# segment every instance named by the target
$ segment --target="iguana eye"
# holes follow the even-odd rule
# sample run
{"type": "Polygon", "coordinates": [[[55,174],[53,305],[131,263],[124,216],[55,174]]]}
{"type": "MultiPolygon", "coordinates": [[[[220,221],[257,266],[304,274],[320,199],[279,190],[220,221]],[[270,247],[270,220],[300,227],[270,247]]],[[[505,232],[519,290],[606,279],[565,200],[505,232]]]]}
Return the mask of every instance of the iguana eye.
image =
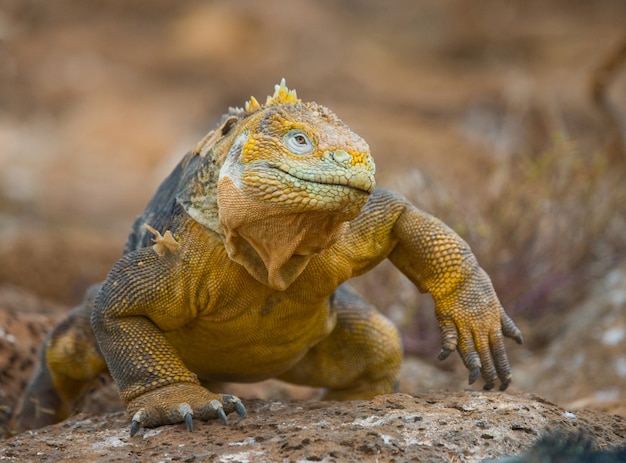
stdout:
{"type": "Polygon", "coordinates": [[[298,155],[302,155],[309,154],[314,151],[315,147],[313,143],[307,135],[303,132],[299,130],[290,130],[285,137],[285,146],[293,153],[298,155]]]}

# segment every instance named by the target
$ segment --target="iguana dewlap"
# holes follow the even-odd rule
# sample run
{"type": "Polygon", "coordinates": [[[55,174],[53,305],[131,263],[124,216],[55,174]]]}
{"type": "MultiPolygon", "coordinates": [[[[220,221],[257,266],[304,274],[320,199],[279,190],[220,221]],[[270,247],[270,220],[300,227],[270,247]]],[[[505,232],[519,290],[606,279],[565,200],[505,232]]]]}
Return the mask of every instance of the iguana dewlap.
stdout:
{"type": "Polygon", "coordinates": [[[373,307],[365,302],[343,282],[368,271],[387,258],[421,290],[432,295],[441,334],[442,360],[456,349],[470,372],[470,384],[481,374],[488,390],[499,380],[503,391],[512,380],[504,343],[505,335],[521,343],[523,335],[503,310],[490,281],[463,240],[440,221],[416,208],[399,194],[375,188],[375,167],[367,144],[324,106],[302,102],[282,82],[263,105],[253,98],[241,109],[230,109],[220,125],[187,154],[161,186],[133,227],[123,254],[102,284],[91,289],[85,300],[46,338],[40,367],[30,383],[14,423],[16,429],[34,428],[63,419],[73,412],[76,401],[98,375],[109,369],[132,418],[131,435],[141,428],[185,421],[191,430],[193,417],[204,420],[247,411],[237,397],[209,392],[200,381],[256,381],[272,377],[326,389],[326,399],[362,399],[394,391],[402,357],[401,343],[396,328],[373,307]]]}

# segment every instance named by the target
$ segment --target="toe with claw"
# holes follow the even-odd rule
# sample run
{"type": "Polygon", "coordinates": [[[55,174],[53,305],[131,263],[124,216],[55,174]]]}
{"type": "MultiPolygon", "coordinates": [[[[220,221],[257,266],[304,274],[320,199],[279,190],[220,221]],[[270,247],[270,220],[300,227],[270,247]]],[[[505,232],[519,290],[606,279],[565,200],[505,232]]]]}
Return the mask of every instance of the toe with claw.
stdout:
{"type": "Polygon", "coordinates": [[[193,431],[193,419],[207,420],[218,418],[227,425],[227,414],[235,412],[242,417],[247,417],[247,411],[239,398],[231,395],[224,395],[211,393],[200,385],[187,383],[176,383],[146,393],[129,402],[128,408],[132,416],[130,435],[134,436],[141,427],[155,427],[167,424],[172,424],[184,422],[189,431],[193,431]]]}

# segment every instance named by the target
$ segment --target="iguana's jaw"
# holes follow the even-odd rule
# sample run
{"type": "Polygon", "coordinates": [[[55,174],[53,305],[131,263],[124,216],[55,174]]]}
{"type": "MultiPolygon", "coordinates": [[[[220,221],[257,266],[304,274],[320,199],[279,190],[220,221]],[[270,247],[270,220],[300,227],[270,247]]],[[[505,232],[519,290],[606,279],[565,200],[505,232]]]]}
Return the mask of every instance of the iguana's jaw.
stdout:
{"type": "Polygon", "coordinates": [[[257,164],[252,172],[244,171],[237,182],[240,189],[248,195],[266,203],[270,203],[275,207],[286,212],[327,211],[328,214],[337,214],[349,217],[347,221],[356,216],[367,200],[375,185],[373,175],[369,172],[360,171],[352,172],[348,175],[343,172],[315,176],[303,174],[285,165],[277,165],[257,164]]]}

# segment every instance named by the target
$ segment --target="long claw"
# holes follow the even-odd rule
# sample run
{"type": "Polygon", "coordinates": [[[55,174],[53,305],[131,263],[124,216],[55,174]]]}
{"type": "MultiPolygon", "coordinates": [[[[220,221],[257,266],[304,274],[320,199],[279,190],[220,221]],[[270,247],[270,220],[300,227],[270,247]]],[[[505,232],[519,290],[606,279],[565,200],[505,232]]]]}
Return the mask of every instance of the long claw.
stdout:
{"type": "Polygon", "coordinates": [[[222,409],[221,407],[217,409],[217,412],[218,416],[223,423],[226,424],[228,423],[226,414],[223,408],[222,409]]]}
{"type": "Polygon", "coordinates": [[[246,418],[248,417],[248,414],[246,409],[242,402],[239,400],[238,399],[235,403],[235,409],[236,411],[241,417],[246,418]]]}
{"type": "Polygon", "coordinates": [[[241,417],[246,418],[248,417],[247,411],[245,407],[239,398],[236,397],[231,395],[224,395],[223,399],[225,403],[232,403],[234,406],[235,410],[241,417]]]}
{"type": "Polygon", "coordinates": [[[133,420],[131,424],[130,432],[130,436],[132,437],[137,433],[140,428],[140,422],[135,420],[133,420]]]}
{"type": "Polygon", "coordinates": [[[452,352],[452,350],[444,348],[442,348],[438,356],[438,360],[445,360],[452,352]]]}
{"type": "Polygon", "coordinates": [[[510,384],[511,380],[510,376],[507,380],[503,381],[502,382],[499,388],[500,391],[503,391],[507,389],[510,384]]]}
{"type": "Polygon", "coordinates": [[[130,432],[130,436],[132,437],[137,433],[141,426],[141,423],[144,417],[145,413],[144,409],[139,409],[133,416],[131,424],[130,432]]]}
{"type": "Polygon", "coordinates": [[[213,400],[210,402],[210,406],[217,414],[217,415],[224,424],[227,424],[227,419],[226,414],[221,403],[217,400],[213,400]]]}
{"type": "Polygon", "coordinates": [[[185,404],[180,405],[178,410],[181,416],[182,417],[183,417],[187,427],[188,431],[192,432],[193,430],[193,411],[190,405],[185,403],[185,404]]]}
{"type": "Polygon", "coordinates": [[[468,383],[470,385],[474,383],[480,375],[480,369],[479,367],[475,367],[470,369],[470,373],[468,383]]]}

